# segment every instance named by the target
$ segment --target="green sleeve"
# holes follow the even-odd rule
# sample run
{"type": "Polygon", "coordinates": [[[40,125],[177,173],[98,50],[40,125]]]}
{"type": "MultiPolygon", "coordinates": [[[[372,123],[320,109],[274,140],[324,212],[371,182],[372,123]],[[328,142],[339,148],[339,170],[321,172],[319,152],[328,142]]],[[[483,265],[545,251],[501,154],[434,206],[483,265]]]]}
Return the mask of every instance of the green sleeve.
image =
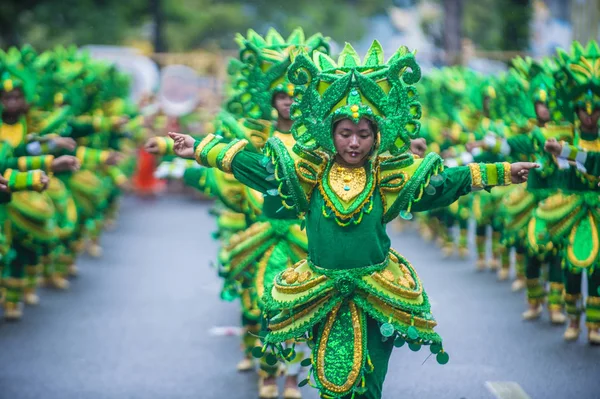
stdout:
{"type": "Polygon", "coordinates": [[[13,153],[14,157],[19,157],[31,155],[35,154],[31,154],[28,150],[27,143],[23,142],[14,148],[13,153]]]}
{"type": "Polygon", "coordinates": [[[11,194],[9,193],[4,192],[0,192],[0,205],[9,203],[11,200],[11,194]]]}
{"type": "Polygon", "coordinates": [[[517,135],[513,137],[507,139],[507,143],[511,151],[511,155],[533,155],[537,152],[533,140],[530,135],[523,134],[521,135],[517,135]]]}
{"type": "Polygon", "coordinates": [[[588,152],[587,155],[584,165],[586,169],[588,174],[599,177],[600,175],[600,152],[588,152]]]}
{"type": "Polygon", "coordinates": [[[251,188],[264,194],[273,193],[271,190],[277,190],[280,184],[275,177],[275,168],[274,161],[270,157],[244,149],[248,143],[246,140],[235,140],[225,143],[223,138],[209,133],[201,142],[197,141],[194,146],[194,157],[199,164],[208,167],[214,167],[226,173],[232,173],[239,182],[251,188]]]}
{"type": "Polygon", "coordinates": [[[418,212],[445,207],[450,205],[463,195],[469,194],[472,190],[472,181],[469,167],[465,166],[446,168],[439,176],[434,182],[430,182],[430,186],[434,188],[434,193],[432,188],[427,188],[421,198],[412,205],[412,211],[418,212]],[[435,186],[436,180],[442,183],[435,186]]]}
{"type": "Polygon", "coordinates": [[[75,139],[85,137],[96,133],[96,129],[93,124],[91,118],[84,116],[77,118],[73,118],[69,121],[69,125],[70,129],[64,132],[67,136],[75,139]]]}
{"type": "Polygon", "coordinates": [[[206,172],[204,172],[208,169],[195,167],[196,168],[188,168],[184,171],[183,178],[183,182],[188,186],[200,191],[203,191],[203,187],[200,183],[201,179],[206,172]]]}
{"type": "Polygon", "coordinates": [[[273,166],[272,161],[263,155],[248,151],[241,151],[233,158],[232,167],[233,174],[238,181],[251,188],[266,195],[271,190],[278,190],[279,183],[274,179],[270,178],[274,172],[269,172],[268,168],[273,166]]]}

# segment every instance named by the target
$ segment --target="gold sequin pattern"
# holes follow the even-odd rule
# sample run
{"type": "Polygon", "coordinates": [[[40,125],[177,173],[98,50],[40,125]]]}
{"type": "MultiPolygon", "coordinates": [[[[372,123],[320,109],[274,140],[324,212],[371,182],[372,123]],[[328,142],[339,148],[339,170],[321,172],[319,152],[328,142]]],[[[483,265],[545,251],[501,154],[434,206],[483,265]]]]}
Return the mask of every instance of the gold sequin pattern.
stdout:
{"type": "Polygon", "coordinates": [[[483,184],[482,180],[481,171],[479,165],[474,163],[469,163],[468,166],[470,170],[472,179],[472,187],[475,188],[483,188],[483,184]]]}
{"type": "Polygon", "coordinates": [[[269,328],[273,331],[281,330],[286,327],[295,322],[297,322],[307,315],[315,311],[319,307],[321,306],[332,298],[332,294],[328,294],[321,299],[316,301],[305,309],[299,312],[295,313],[293,317],[290,317],[278,323],[270,323],[269,328]]]}
{"type": "Polygon", "coordinates": [[[509,185],[512,183],[511,172],[511,164],[507,162],[503,162],[504,170],[504,180],[503,185],[509,185]]]}
{"type": "Polygon", "coordinates": [[[354,168],[346,168],[341,166],[336,163],[332,167],[329,173],[329,185],[337,196],[343,201],[348,202],[357,197],[365,188],[367,180],[366,171],[364,167],[354,168]]]}
{"type": "Polygon", "coordinates": [[[244,149],[249,142],[246,140],[240,140],[228,149],[225,154],[221,163],[221,169],[228,173],[232,173],[231,165],[234,157],[238,153],[244,149]]]}

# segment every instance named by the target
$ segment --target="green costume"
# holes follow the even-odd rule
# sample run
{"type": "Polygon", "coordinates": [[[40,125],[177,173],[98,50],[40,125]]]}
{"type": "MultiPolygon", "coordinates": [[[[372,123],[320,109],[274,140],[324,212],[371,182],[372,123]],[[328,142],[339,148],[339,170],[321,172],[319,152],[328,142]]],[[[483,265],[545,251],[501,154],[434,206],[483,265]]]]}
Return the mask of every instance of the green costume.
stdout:
{"type": "MultiPolygon", "coordinates": [[[[548,245],[558,248],[563,261],[565,284],[565,301],[567,312],[573,321],[578,321],[582,312],[581,299],[581,275],[585,272],[588,277],[588,293],[586,311],[586,323],[590,332],[590,343],[600,343],[598,331],[600,327],[600,273],[597,268],[600,257],[598,198],[598,179],[577,163],[573,165],[557,164],[561,168],[567,167],[556,182],[556,187],[561,191],[548,197],[541,205],[535,214],[537,222],[534,232],[539,241],[545,241],[548,245]]],[[[577,111],[589,114],[600,108],[600,70],[594,66],[600,64],[600,49],[596,42],[590,42],[585,48],[576,42],[572,44],[571,54],[559,49],[557,56],[558,69],[555,75],[557,86],[556,95],[561,113],[571,121],[577,111]]],[[[565,137],[566,141],[582,150],[596,152],[600,150],[600,143],[597,126],[593,132],[584,132],[576,128],[571,137],[565,137]]],[[[566,339],[576,338],[575,334],[571,335],[571,325],[565,334],[566,339]]]]}
{"type": "MultiPolygon", "coordinates": [[[[374,42],[363,63],[351,46],[347,45],[337,63],[325,54],[315,52],[312,59],[303,53],[297,56],[289,72],[290,81],[300,87],[301,100],[291,108],[296,120],[292,131],[297,142],[291,153],[277,137],[268,140],[266,157],[243,150],[244,141],[222,143],[220,138],[211,135],[195,145],[196,160],[201,164],[232,172],[239,181],[282,202],[283,207],[294,211],[305,218],[308,240],[308,258],[276,276],[273,289],[266,293],[265,307],[270,315],[266,343],[284,357],[293,357],[293,350],[281,348],[282,343],[291,338],[308,338],[313,345],[312,366],[317,386],[324,397],[344,397],[354,392],[369,398],[379,398],[393,343],[401,347],[406,341],[413,350],[429,344],[441,364],[447,362],[448,356],[441,347],[441,338],[432,330],[435,325],[427,295],[412,265],[391,248],[384,226],[402,212],[419,211],[448,205],[471,190],[510,182],[510,166],[506,164],[477,164],[444,170],[440,156],[433,154],[419,160],[406,153],[410,139],[418,135],[421,112],[414,85],[421,76],[413,54],[402,48],[385,64],[380,44],[374,42]],[[335,150],[331,131],[333,122],[347,117],[356,122],[364,117],[373,120],[379,127],[376,149],[363,168],[347,169],[334,162],[335,150]],[[438,187],[429,184],[432,178],[438,187]]],[[[257,355],[265,354],[272,363],[274,355],[258,347],[257,355]]]]}

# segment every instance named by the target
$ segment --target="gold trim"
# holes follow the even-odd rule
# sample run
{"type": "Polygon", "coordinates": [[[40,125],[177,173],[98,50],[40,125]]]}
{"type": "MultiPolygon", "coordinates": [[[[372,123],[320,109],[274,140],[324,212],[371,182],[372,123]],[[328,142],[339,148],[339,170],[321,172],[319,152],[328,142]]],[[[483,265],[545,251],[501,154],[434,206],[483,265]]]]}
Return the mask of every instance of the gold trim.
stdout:
{"type": "MultiPolygon", "coordinates": [[[[201,141],[197,147],[194,155],[197,162],[198,163],[202,165],[201,159],[200,155],[202,151],[212,140],[216,138],[216,137],[213,133],[209,134],[201,141]]],[[[206,166],[208,165],[203,165],[206,166]]]]}
{"type": "Polygon", "coordinates": [[[28,266],[25,266],[25,273],[28,275],[36,274],[40,274],[43,270],[43,265],[33,265],[28,266]]]}
{"type": "Polygon", "coordinates": [[[512,184],[511,165],[509,162],[503,162],[504,170],[504,184],[502,185],[508,185],[512,184]]]}
{"type": "Polygon", "coordinates": [[[564,288],[564,284],[560,283],[552,282],[550,284],[550,289],[553,290],[561,290],[561,292],[564,288]]]}
{"type": "Polygon", "coordinates": [[[7,288],[11,288],[15,289],[24,288],[26,284],[25,279],[21,279],[15,278],[10,277],[10,278],[3,279],[2,284],[7,288]]]}
{"type": "Polygon", "coordinates": [[[255,317],[259,317],[260,315],[260,309],[256,308],[253,304],[250,293],[250,290],[246,289],[241,292],[240,298],[243,304],[243,307],[255,317]]]}
{"type": "Polygon", "coordinates": [[[596,297],[588,296],[586,302],[586,303],[591,305],[600,306],[600,297],[596,297]]]}
{"type": "Polygon", "coordinates": [[[592,322],[586,321],[586,327],[590,330],[596,330],[600,329],[600,322],[592,322]]]}
{"type": "Polygon", "coordinates": [[[256,289],[259,300],[264,294],[264,279],[267,266],[269,260],[276,246],[272,245],[264,254],[260,262],[258,263],[256,273],[256,289]]]}
{"type": "MultiPolygon", "coordinates": [[[[392,278],[391,282],[387,277],[389,277],[388,273],[391,274],[393,273],[387,269],[382,272],[377,272],[373,273],[370,277],[375,281],[385,288],[398,295],[403,296],[407,298],[415,299],[422,295],[423,289],[421,285],[418,291],[410,291],[401,287],[397,283],[396,284],[392,274],[392,278]]],[[[402,270],[405,272],[404,280],[410,285],[410,281],[406,277],[406,271],[402,270]]],[[[414,280],[408,269],[408,277],[414,280]]],[[[399,265],[401,270],[403,265],[399,265]]]]}
{"type": "Polygon", "coordinates": [[[353,387],[359,377],[362,364],[363,352],[363,345],[362,328],[360,318],[361,314],[359,309],[356,306],[353,301],[349,301],[348,304],[353,322],[354,338],[353,364],[349,374],[345,383],[340,386],[329,381],[325,375],[325,355],[330,332],[337,317],[341,304],[338,304],[328,316],[319,345],[317,357],[317,366],[316,370],[319,380],[327,390],[337,393],[346,393],[353,387]]]}
{"type": "Polygon", "coordinates": [[[232,173],[231,165],[235,155],[244,149],[248,143],[248,140],[242,139],[229,148],[226,152],[222,160],[220,169],[227,173],[232,173]]]}
{"type": "Polygon", "coordinates": [[[589,210],[587,216],[588,217],[591,225],[591,236],[593,247],[590,255],[585,260],[581,261],[578,259],[576,257],[573,250],[573,245],[575,242],[575,235],[577,231],[579,226],[583,220],[581,220],[578,222],[576,227],[572,228],[569,239],[570,243],[567,249],[568,254],[569,262],[578,267],[582,268],[586,268],[590,266],[598,255],[599,250],[600,246],[598,238],[598,232],[596,224],[595,219],[589,210]]]}
{"type": "Polygon", "coordinates": [[[99,160],[101,164],[105,164],[108,159],[110,155],[110,151],[108,151],[102,150],[101,152],[100,150],[99,160]]]}
{"type": "Polygon", "coordinates": [[[471,173],[472,181],[472,187],[477,188],[484,188],[481,175],[481,171],[479,165],[474,163],[470,163],[467,165],[469,168],[471,173]]]}
{"type": "MultiPolygon", "coordinates": [[[[327,280],[327,277],[324,275],[319,275],[319,276],[309,281],[304,284],[292,286],[283,286],[276,283],[274,285],[277,290],[278,291],[285,294],[296,294],[305,291],[314,287],[327,280]]],[[[287,283],[287,278],[286,281],[287,283]]]]}
{"type": "Polygon", "coordinates": [[[564,299],[566,302],[575,303],[581,298],[581,294],[572,294],[564,293],[564,299]]]}
{"type": "Polygon", "coordinates": [[[369,193],[365,197],[361,204],[357,206],[353,212],[349,214],[342,214],[335,205],[327,193],[323,186],[323,179],[320,179],[317,184],[317,188],[321,194],[326,205],[328,209],[332,210],[333,212],[341,223],[345,223],[353,218],[354,216],[363,212],[367,205],[372,199],[375,188],[379,186],[379,165],[372,165],[373,168],[371,172],[373,181],[369,193]]]}
{"type": "Polygon", "coordinates": [[[55,158],[54,155],[47,155],[44,160],[45,168],[46,171],[51,172],[52,172],[52,164],[55,158]]]}
{"type": "Polygon", "coordinates": [[[164,138],[160,137],[155,137],[156,141],[159,151],[159,155],[165,155],[166,153],[167,146],[166,141],[164,138]]]}
{"type": "Polygon", "coordinates": [[[27,158],[25,157],[19,157],[17,161],[19,171],[27,171],[27,158]]]}
{"type": "Polygon", "coordinates": [[[274,324],[269,323],[269,328],[274,331],[276,330],[280,330],[299,320],[307,315],[313,311],[324,303],[331,299],[332,295],[331,293],[314,303],[305,309],[282,321],[278,323],[274,324]]]}
{"type": "Polygon", "coordinates": [[[427,320],[410,314],[392,306],[386,303],[374,295],[369,294],[366,298],[368,302],[369,302],[374,306],[381,309],[382,313],[395,319],[405,324],[411,324],[412,321],[414,321],[414,325],[419,328],[426,329],[432,329],[437,326],[437,322],[432,320],[427,320]]]}

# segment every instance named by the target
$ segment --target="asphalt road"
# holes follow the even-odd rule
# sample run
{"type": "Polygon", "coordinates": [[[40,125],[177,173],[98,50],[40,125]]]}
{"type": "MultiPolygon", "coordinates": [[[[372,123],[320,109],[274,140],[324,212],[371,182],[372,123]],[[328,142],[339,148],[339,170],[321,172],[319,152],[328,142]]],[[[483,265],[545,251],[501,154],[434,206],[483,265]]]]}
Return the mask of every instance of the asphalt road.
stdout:
{"type": "MultiPolygon", "coordinates": [[[[210,236],[215,224],[208,212],[209,204],[182,198],[161,199],[152,201],[129,198],[125,201],[117,229],[103,236],[104,256],[100,259],[82,258],[79,263],[81,274],[68,292],[41,291],[42,302],[38,308],[28,308],[21,323],[0,323],[0,399],[60,398],[161,399],[213,398],[246,399],[256,398],[256,377],[252,374],[238,374],[234,367],[240,356],[237,337],[215,334],[215,327],[238,326],[237,304],[218,301],[219,281],[210,265],[218,247],[210,236]]],[[[439,366],[426,350],[414,353],[404,346],[393,353],[383,398],[515,399],[522,398],[569,398],[590,399],[600,397],[600,348],[590,348],[582,337],[578,343],[565,343],[562,339],[562,327],[551,327],[546,318],[529,324],[519,318],[525,304],[524,295],[510,293],[510,283],[497,283],[492,273],[475,273],[471,262],[441,259],[440,251],[410,231],[392,234],[394,247],[415,265],[431,298],[439,332],[451,357],[449,365],[439,366]]],[[[309,387],[303,389],[306,399],[315,399],[319,396],[309,387]]]]}

